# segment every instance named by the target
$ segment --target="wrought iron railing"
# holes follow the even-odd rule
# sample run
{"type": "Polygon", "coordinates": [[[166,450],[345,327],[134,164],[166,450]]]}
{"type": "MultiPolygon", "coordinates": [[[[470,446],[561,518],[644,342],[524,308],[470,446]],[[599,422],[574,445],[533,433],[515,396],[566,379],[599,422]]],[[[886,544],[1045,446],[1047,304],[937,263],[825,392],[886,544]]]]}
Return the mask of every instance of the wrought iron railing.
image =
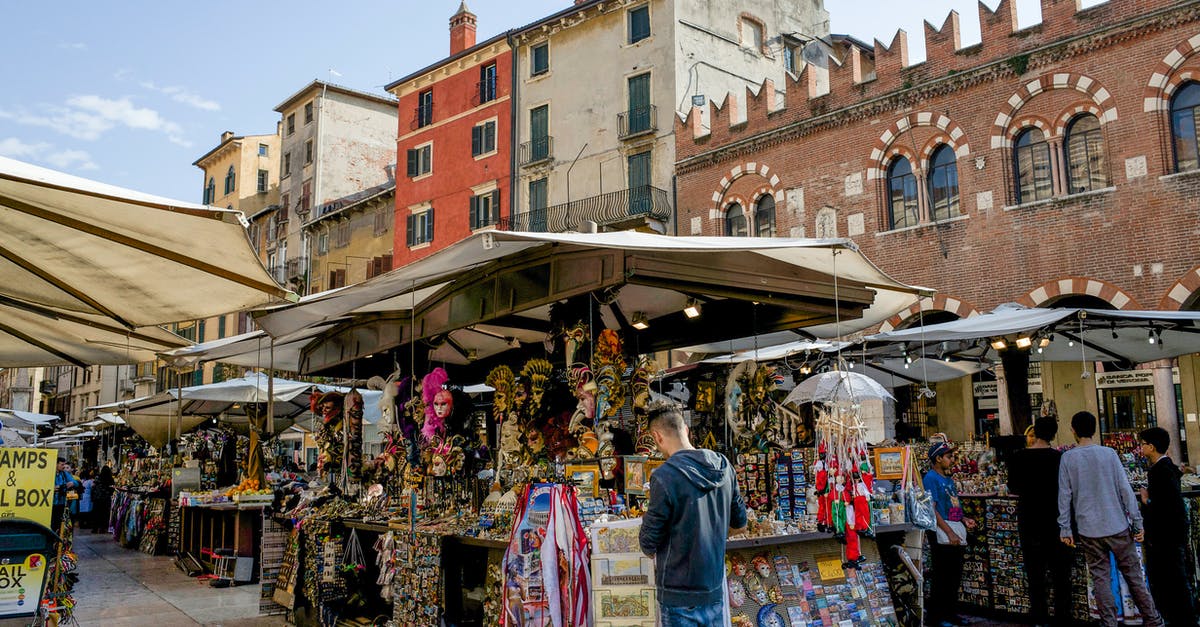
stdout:
{"type": "Polygon", "coordinates": [[[519,148],[520,156],[520,164],[524,166],[547,161],[553,157],[553,137],[549,136],[535,138],[530,141],[522,143],[519,148]]]}
{"type": "Polygon", "coordinates": [[[432,123],[432,117],[433,107],[432,102],[415,107],[414,117],[411,126],[412,129],[428,126],[432,123]]]}
{"type": "Polygon", "coordinates": [[[618,132],[619,138],[623,139],[654,131],[657,127],[657,114],[655,105],[649,105],[632,109],[618,114],[618,132]]]}
{"type": "Polygon", "coordinates": [[[474,102],[475,105],[483,104],[497,99],[497,82],[496,77],[491,77],[478,82],[474,102]]]}
{"type": "Polygon", "coordinates": [[[672,212],[670,195],[667,191],[650,186],[640,186],[539,209],[524,212],[502,218],[497,223],[498,230],[511,231],[555,232],[578,231],[585,220],[594,222],[599,226],[610,225],[643,216],[662,221],[670,220],[672,212]]]}

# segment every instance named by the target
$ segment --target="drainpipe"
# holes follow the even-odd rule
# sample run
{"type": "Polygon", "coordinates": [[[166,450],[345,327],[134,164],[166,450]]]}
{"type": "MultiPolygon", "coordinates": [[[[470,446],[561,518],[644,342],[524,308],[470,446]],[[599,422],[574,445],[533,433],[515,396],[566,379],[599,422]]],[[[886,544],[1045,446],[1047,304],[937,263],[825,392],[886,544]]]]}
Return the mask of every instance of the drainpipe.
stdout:
{"type": "Polygon", "coordinates": [[[673,235],[678,237],[679,233],[679,222],[677,192],[677,176],[673,175],[671,180],[672,190],[672,209],[673,235]]]}
{"type": "Polygon", "coordinates": [[[517,185],[518,173],[519,146],[518,142],[519,132],[518,126],[519,120],[518,109],[519,79],[519,56],[517,52],[514,31],[510,30],[505,37],[510,49],[509,53],[511,57],[510,72],[510,201],[510,229],[518,207],[519,190],[517,185]]]}

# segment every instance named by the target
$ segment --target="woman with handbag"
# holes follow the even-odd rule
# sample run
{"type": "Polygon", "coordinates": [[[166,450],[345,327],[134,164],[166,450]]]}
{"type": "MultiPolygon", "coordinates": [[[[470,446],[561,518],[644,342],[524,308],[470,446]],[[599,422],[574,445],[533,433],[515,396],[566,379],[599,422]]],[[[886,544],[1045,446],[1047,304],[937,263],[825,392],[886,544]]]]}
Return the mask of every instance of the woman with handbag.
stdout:
{"type": "Polygon", "coordinates": [[[964,624],[957,617],[957,601],[961,580],[967,538],[966,531],[975,527],[975,521],[964,516],[960,505],[957,489],[951,477],[954,460],[954,447],[947,441],[933,443],[928,453],[931,469],[925,474],[923,483],[933,502],[936,518],[936,541],[931,544],[932,575],[931,594],[925,613],[927,625],[942,627],[964,624]]]}

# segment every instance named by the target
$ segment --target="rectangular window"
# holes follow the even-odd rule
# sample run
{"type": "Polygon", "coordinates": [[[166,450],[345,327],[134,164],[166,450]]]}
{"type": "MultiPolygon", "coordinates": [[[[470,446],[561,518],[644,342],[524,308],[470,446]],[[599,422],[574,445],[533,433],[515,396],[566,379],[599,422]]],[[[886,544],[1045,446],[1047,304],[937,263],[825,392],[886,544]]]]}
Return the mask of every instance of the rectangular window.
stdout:
{"type": "Polygon", "coordinates": [[[393,221],[393,209],[384,209],[376,212],[374,216],[374,235],[379,236],[389,231],[393,221]]]}
{"type": "Polygon", "coordinates": [[[305,104],[304,109],[304,120],[305,124],[311,123],[313,121],[314,107],[314,102],[310,102],[305,104]]]}
{"type": "Polygon", "coordinates": [[[343,287],[346,285],[346,268],[341,268],[336,270],[331,270],[329,273],[329,289],[333,289],[343,287]]]}
{"type": "Polygon", "coordinates": [[[479,103],[481,104],[492,101],[496,98],[497,80],[497,68],[495,62],[486,66],[481,67],[480,73],[479,94],[479,103]]]}
{"type": "Polygon", "coordinates": [[[783,56],[784,56],[785,69],[789,72],[795,74],[799,73],[801,57],[801,47],[789,43],[785,44],[783,56]]]}
{"type": "Polygon", "coordinates": [[[317,240],[317,255],[324,255],[328,253],[329,249],[329,233],[326,231],[319,233],[317,240]]]}
{"type": "Polygon", "coordinates": [[[310,139],[305,141],[305,164],[310,164],[313,162],[314,152],[313,145],[313,141],[314,140],[310,139]]]}
{"type": "Polygon", "coordinates": [[[531,139],[529,149],[529,159],[525,162],[532,163],[548,159],[550,155],[551,143],[548,132],[548,105],[543,105],[530,110],[530,129],[531,139]]]}
{"type": "Polygon", "coordinates": [[[417,127],[423,127],[432,123],[432,111],[433,105],[432,90],[427,90],[420,93],[418,97],[418,105],[416,114],[417,118],[417,127]]]}
{"type": "Polygon", "coordinates": [[[543,74],[549,71],[549,45],[547,41],[536,45],[531,48],[531,76],[535,76],[543,74]]]}
{"type": "Polygon", "coordinates": [[[529,181],[529,218],[528,230],[534,232],[545,232],[547,228],[547,214],[548,184],[546,178],[529,181]]]}
{"type": "Polygon", "coordinates": [[[469,214],[470,229],[474,230],[497,224],[499,220],[500,194],[499,189],[470,197],[469,214]]]}
{"type": "Polygon", "coordinates": [[[257,175],[257,193],[266,193],[268,190],[268,171],[260,169],[257,175]]]}
{"type": "Polygon", "coordinates": [[[648,5],[644,5],[628,11],[629,31],[629,37],[628,42],[632,44],[647,38],[650,36],[650,14],[648,5]]]}
{"type": "Polygon", "coordinates": [[[287,116],[287,135],[292,135],[295,131],[295,114],[293,113],[287,116]]]}
{"type": "Polygon", "coordinates": [[[270,155],[268,155],[268,144],[259,144],[258,149],[258,155],[262,157],[266,157],[270,155]]]}
{"type": "Polygon", "coordinates": [[[407,218],[407,245],[411,247],[432,242],[434,235],[434,216],[433,207],[419,212],[411,214],[407,218]]]}
{"type": "Polygon", "coordinates": [[[412,178],[430,173],[432,166],[432,144],[427,144],[420,147],[407,150],[407,176],[412,178]]]}
{"type": "Polygon", "coordinates": [[[218,318],[218,335],[217,339],[225,338],[226,334],[226,317],[223,315],[218,318]]]}
{"type": "Polygon", "coordinates": [[[622,129],[622,137],[641,133],[651,130],[654,125],[653,115],[651,106],[650,83],[650,74],[646,73],[628,78],[628,97],[627,128],[622,129]]]}
{"type": "Polygon", "coordinates": [[[352,226],[350,220],[343,220],[338,223],[334,243],[335,248],[343,248],[349,245],[352,231],[352,226]]]}
{"type": "Polygon", "coordinates": [[[301,196],[298,204],[297,211],[301,211],[307,213],[311,207],[312,199],[312,180],[311,178],[302,182],[301,196]]]}
{"type": "Polygon", "coordinates": [[[477,156],[495,151],[496,121],[492,120],[472,127],[472,155],[477,156]]]}
{"type": "Polygon", "coordinates": [[[629,208],[630,215],[639,215],[649,213],[651,206],[651,152],[648,151],[631,155],[627,158],[629,195],[629,208]]]}
{"type": "Polygon", "coordinates": [[[291,157],[290,152],[286,152],[283,157],[282,176],[285,177],[290,176],[291,172],[291,157]]]}

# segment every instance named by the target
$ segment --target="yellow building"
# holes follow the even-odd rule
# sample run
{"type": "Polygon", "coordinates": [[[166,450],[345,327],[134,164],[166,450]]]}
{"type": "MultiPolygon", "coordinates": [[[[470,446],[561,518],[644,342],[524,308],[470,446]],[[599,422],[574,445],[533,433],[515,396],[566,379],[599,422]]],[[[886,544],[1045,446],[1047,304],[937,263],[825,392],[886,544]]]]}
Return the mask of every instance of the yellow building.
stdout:
{"type": "Polygon", "coordinates": [[[312,219],[303,225],[303,230],[312,246],[310,286],[313,293],[360,282],[392,269],[395,181],[328,203],[319,208],[312,219]]]}

